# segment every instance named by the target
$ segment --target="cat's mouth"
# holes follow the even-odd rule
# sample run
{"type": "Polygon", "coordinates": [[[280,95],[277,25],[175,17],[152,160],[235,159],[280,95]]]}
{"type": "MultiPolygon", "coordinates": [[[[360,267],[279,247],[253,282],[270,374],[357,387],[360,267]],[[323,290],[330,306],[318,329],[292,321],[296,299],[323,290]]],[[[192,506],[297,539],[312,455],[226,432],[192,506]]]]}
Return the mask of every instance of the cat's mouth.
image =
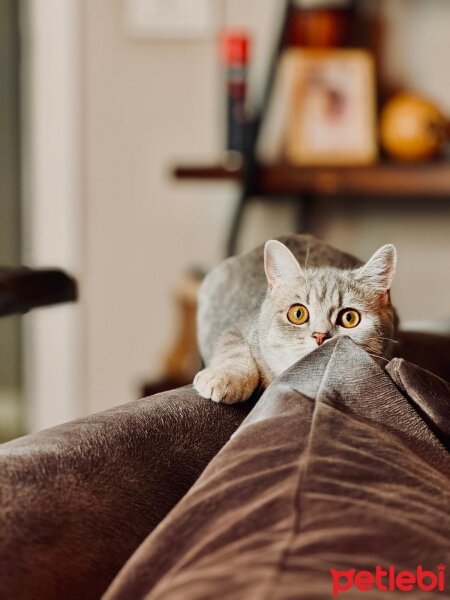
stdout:
{"type": "MultiPolygon", "coordinates": [[[[324,344],[334,339],[341,337],[349,337],[356,344],[360,347],[371,356],[376,359],[387,360],[384,355],[387,354],[386,348],[380,346],[380,342],[378,338],[370,341],[358,341],[353,338],[346,333],[336,333],[336,334],[328,336],[319,343],[315,340],[313,340],[311,345],[312,351],[324,344]]],[[[394,340],[391,340],[392,344],[395,343],[394,340]]]]}
{"type": "Polygon", "coordinates": [[[336,338],[339,335],[323,334],[313,334],[311,337],[309,345],[311,349],[310,351],[312,351],[336,338]]]}

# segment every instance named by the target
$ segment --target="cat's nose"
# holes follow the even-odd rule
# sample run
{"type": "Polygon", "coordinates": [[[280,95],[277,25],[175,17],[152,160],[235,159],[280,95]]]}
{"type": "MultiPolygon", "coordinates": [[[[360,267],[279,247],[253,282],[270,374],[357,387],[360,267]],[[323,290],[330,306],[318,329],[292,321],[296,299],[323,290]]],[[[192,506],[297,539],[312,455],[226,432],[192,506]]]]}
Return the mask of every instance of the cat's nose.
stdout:
{"type": "Polygon", "coordinates": [[[322,345],[326,339],[327,339],[331,338],[331,334],[328,332],[314,332],[311,337],[314,337],[316,341],[318,346],[322,345]]]}

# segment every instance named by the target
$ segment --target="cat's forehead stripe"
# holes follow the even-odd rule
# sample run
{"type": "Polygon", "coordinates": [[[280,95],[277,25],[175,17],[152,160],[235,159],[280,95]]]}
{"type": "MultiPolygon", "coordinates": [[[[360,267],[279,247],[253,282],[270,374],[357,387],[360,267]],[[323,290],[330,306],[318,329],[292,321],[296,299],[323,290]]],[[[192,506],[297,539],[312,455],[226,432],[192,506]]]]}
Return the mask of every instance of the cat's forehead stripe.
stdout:
{"type": "Polygon", "coordinates": [[[311,281],[310,296],[310,300],[315,303],[322,304],[327,300],[335,303],[339,301],[339,287],[334,279],[330,278],[326,273],[317,273],[317,276],[311,281]]]}
{"type": "Polygon", "coordinates": [[[329,306],[330,304],[336,307],[342,307],[352,301],[356,301],[358,295],[349,283],[347,279],[335,273],[330,273],[329,270],[325,271],[318,270],[314,272],[298,290],[298,298],[300,302],[304,302],[308,305],[316,304],[320,305],[325,303],[329,306]]]}

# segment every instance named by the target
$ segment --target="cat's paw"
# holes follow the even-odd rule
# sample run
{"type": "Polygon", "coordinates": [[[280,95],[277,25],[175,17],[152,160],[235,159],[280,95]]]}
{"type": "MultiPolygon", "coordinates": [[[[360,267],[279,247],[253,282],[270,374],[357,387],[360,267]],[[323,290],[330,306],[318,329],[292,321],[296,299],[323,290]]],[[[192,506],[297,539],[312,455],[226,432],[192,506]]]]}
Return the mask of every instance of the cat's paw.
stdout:
{"type": "Polygon", "coordinates": [[[217,403],[232,404],[244,401],[249,398],[254,388],[248,377],[244,377],[240,374],[235,373],[226,369],[218,368],[206,368],[195,375],[193,385],[197,392],[203,397],[211,400],[217,403]]]}

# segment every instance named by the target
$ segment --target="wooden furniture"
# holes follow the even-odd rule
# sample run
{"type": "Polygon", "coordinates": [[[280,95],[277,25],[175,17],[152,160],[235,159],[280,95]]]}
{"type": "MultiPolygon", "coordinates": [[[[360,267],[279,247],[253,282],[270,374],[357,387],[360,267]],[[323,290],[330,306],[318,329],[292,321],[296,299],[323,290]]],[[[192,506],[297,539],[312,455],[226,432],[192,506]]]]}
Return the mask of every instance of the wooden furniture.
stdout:
{"type": "Polygon", "coordinates": [[[191,383],[195,375],[200,369],[202,364],[197,345],[196,324],[197,303],[199,290],[204,274],[196,270],[185,274],[180,280],[174,292],[175,300],[175,306],[178,320],[176,330],[177,334],[164,358],[163,369],[163,377],[144,383],[141,391],[141,396],[148,396],[187,385],[191,383]]]}
{"type": "Polygon", "coordinates": [[[450,161],[442,160],[417,164],[397,163],[385,161],[372,166],[356,167],[343,167],[299,168],[288,164],[266,165],[255,164],[252,169],[252,179],[246,183],[246,171],[244,167],[231,167],[226,164],[196,165],[181,165],[174,168],[175,179],[204,181],[211,180],[234,181],[245,187],[245,193],[241,195],[229,234],[226,251],[227,257],[235,253],[237,240],[244,212],[250,197],[257,197],[263,201],[272,201],[277,198],[288,197],[298,204],[299,212],[299,220],[298,227],[300,231],[310,231],[315,199],[325,197],[330,200],[338,196],[358,197],[362,206],[372,202],[402,201],[409,207],[414,199],[434,198],[441,201],[450,200],[450,161]]]}
{"type": "MultiPolygon", "coordinates": [[[[256,178],[253,184],[254,192],[263,196],[278,195],[295,195],[301,193],[310,193],[315,195],[356,194],[387,197],[432,196],[450,198],[450,161],[443,160],[426,163],[411,164],[388,162],[381,162],[373,166],[355,167],[324,167],[318,168],[308,167],[300,168],[288,164],[268,165],[260,165],[256,167],[256,178]]],[[[210,165],[180,165],[173,170],[176,179],[207,180],[228,180],[243,183],[245,168],[230,168],[223,164],[214,164],[210,165]]]]}
{"type": "MultiPolygon", "coordinates": [[[[288,164],[258,165],[255,151],[262,122],[265,118],[273,87],[280,54],[285,47],[298,43],[305,44],[304,27],[305,12],[300,14],[291,1],[287,0],[271,62],[263,95],[261,109],[255,120],[252,132],[252,142],[250,152],[242,157],[242,165],[234,158],[228,162],[199,165],[177,165],[172,172],[177,180],[223,180],[238,182],[240,189],[239,197],[229,232],[225,253],[226,257],[235,254],[238,236],[247,204],[254,198],[263,201],[276,201],[279,197],[291,198],[298,208],[298,218],[297,229],[301,232],[311,232],[315,202],[319,197],[331,200],[340,197],[357,197],[360,206],[372,202],[383,202],[393,200],[403,201],[405,207],[411,207],[413,199],[436,198],[443,201],[450,198],[450,160],[445,160],[413,164],[397,163],[385,161],[371,166],[349,167],[296,167],[288,164]]],[[[353,2],[340,20],[333,20],[337,31],[329,30],[328,24],[324,30],[334,33],[330,39],[315,35],[325,47],[336,40],[343,43],[351,26],[343,22],[351,18],[352,11],[357,11],[357,3],[353,2]]],[[[324,15],[319,15],[318,25],[323,24],[324,15]]],[[[355,35],[353,39],[346,37],[350,44],[355,42],[355,35]]],[[[324,11],[329,13],[327,19],[333,18],[332,11],[324,11]]],[[[365,31],[371,28],[352,27],[365,31]]],[[[307,13],[307,21],[312,17],[307,13]]],[[[369,41],[370,47],[375,46],[369,41]]]]}

